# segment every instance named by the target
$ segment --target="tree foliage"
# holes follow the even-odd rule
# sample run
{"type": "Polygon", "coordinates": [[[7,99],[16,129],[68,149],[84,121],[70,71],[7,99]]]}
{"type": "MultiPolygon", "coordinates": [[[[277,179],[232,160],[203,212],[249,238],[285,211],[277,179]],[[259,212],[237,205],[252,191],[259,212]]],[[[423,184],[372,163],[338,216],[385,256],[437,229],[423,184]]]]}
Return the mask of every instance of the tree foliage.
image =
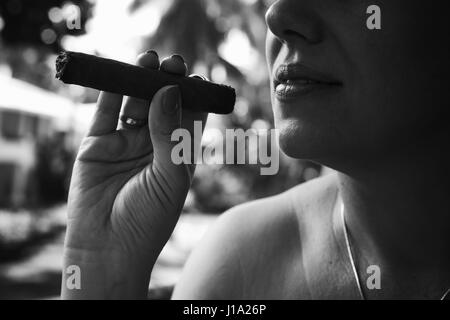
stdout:
{"type": "MultiPolygon", "coordinates": [[[[73,0],[69,1],[61,0],[2,0],[0,3],[0,16],[3,22],[3,28],[0,35],[5,45],[25,45],[45,47],[49,48],[55,51],[61,49],[60,39],[66,34],[77,35],[85,33],[85,23],[89,18],[92,5],[88,0],[73,0]],[[52,21],[49,13],[51,9],[61,10],[70,4],[77,5],[80,10],[80,28],[71,29],[67,27],[66,21],[62,18],[59,22],[57,16],[52,21]]],[[[58,11],[52,11],[57,15],[58,11]]]]}

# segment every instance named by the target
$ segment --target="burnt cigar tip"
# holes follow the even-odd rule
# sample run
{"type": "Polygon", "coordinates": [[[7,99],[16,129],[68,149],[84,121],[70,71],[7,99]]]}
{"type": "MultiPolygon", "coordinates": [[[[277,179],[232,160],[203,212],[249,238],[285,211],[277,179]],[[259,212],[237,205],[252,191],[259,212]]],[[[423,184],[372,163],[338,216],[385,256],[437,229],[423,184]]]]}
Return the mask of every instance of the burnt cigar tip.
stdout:
{"type": "Polygon", "coordinates": [[[62,52],[57,56],[56,63],[56,78],[59,79],[63,76],[65,68],[66,65],[69,60],[69,53],[67,52],[62,52]]]}

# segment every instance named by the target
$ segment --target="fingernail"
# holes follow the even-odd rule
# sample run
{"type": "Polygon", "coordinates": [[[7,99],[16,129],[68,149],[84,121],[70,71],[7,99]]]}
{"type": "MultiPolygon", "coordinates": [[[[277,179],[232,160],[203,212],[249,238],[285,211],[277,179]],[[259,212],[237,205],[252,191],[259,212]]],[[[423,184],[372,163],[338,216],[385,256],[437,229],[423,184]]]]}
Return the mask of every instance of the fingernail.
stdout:
{"type": "Polygon", "coordinates": [[[157,57],[159,58],[159,56],[157,52],[153,50],[149,50],[145,52],[147,53],[145,54],[153,54],[157,57]]]}
{"type": "Polygon", "coordinates": [[[176,59],[182,62],[183,63],[185,62],[183,57],[181,55],[175,54],[171,56],[172,59],[176,59]]]}
{"type": "Polygon", "coordinates": [[[166,92],[164,94],[163,112],[167,115],[174,115],[178,110],[180,106],[180,91],[178,85],[174,85],[176,86],[171,86],[167,88],[166,92]]]}

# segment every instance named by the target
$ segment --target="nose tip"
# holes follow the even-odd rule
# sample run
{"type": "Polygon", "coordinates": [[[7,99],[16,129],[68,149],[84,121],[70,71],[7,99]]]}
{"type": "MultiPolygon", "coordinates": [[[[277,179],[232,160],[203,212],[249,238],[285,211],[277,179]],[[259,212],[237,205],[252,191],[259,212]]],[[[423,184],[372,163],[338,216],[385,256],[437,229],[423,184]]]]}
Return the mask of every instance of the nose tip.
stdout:
{"type": "Polygon", "coordinates": [[[309,1],[304,1],[300,4],[297,0],[278,0],[270,6],[265,15],[266,24],[269,30],[277,37],[280,42],[285,43],[298,39],[302,39],[307,42],[312,43],[319,43],[322,39],[322,33],[318,21],[315,20],[313,14],[311,14],[311,8],[307,8],[305,3],[309,1]]]}
{"type": "Polygon", "coordinates": [[[270,6],[265,15],[265,21],[268,28],[273,34],[279,38],[281,38],[282,33],[283,33],[281,24],[280,23],[278,18],[276,17],[277,13],[273,4],[272,6],[270,6]]]}

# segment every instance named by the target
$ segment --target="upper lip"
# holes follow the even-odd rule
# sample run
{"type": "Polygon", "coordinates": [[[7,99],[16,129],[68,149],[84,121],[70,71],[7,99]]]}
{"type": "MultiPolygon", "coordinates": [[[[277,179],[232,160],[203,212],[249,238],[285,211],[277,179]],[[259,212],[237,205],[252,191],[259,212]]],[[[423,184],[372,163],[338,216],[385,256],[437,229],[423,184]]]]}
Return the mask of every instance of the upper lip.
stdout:
{"type": "Polygon", "coordinates": [[[341,85],[342,83],[333,77],[328,75],[312,69],[302,64],[298,63],[287,63],[283,64],[276,68],[274,75],[274,81],[275,87],[279,84],[283,83],[287,83],[289,81],[302,80],[309,81],[315,83],[333,85],[341,85]]]}

